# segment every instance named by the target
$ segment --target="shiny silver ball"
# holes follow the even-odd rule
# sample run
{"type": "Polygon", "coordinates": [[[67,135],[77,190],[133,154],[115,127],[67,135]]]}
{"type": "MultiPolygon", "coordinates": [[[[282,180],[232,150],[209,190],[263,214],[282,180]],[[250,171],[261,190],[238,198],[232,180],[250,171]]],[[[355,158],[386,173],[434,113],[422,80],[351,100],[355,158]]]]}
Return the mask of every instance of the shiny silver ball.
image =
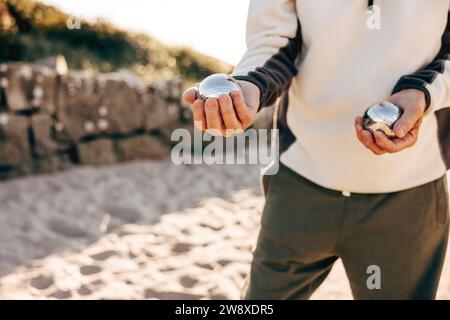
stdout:
{"type": "Polygon", "coordinates": [[[209,98],[215,98],[217,99],[220,95],[225,94],[229,94],[234,91],[241,90],[239,85],[235,79],[228,75],[224,74],[214,74],[209,76],[202,81],[198,86],[198,91],[200,99],[205,100],[209,98]]]}
{"type": "Polygon", "coordinates": [[[363,127],[373,133],[380,131],[384,133],[387,137],[391,138],[395,138],[396,136],[395,132],[393,131],[393,127],[396,121],[400,118],[402,114],[402,110],[398,107],[392,103],[386,101],[375,105],[369,108],[365,113],[362,121],[363,127]]]}

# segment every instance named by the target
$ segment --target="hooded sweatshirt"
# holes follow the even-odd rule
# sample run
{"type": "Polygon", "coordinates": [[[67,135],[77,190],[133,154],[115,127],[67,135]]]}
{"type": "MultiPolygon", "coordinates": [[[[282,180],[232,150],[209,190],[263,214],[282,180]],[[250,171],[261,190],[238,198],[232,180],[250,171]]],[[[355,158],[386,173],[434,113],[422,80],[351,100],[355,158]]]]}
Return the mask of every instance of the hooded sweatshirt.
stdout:
{"type": "Polygon", "coordinates": [[[334,190],[358,193],[379,193],[394,192],[418,186],[436,180],[444,175],[450,162],[450,111],[446,107],[450,106],[450,30],[447,24],[450,0],[251,0],[248,18],[247,37],[247,51],[233,73],[235,79],[248,81],[258,86],[261,92],[261,107],[273,105],[280,96],[276,121],[280,135],[280,161],[304,177],[321,186],[334,190]],[[377,156],[368,151],[357,139],[353,120],[371,105],[387,99],[391,94],[405,89],[417,89],[425,93],[427,108],[416,144],[412,147],[396,153],[377,156]]]}

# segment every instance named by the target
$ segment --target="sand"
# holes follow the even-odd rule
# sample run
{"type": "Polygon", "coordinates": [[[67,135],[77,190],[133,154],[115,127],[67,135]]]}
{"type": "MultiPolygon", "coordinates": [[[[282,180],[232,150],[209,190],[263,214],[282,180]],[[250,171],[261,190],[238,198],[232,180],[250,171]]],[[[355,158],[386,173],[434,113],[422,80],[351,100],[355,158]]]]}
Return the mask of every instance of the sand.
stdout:
{"type": "MultiPolygon", "coordinates": [[[[249,270],[252,249],[256,240],[263,201],[259,187],[258,168],[254,166],[174,166],[169,161],[155,162],[147,161],[97,168],[89,167],[77,168],[58,174],[20,178],[0,183],[0,299],[238,299],[243,282],[249,270]]],[[[337,263],[326,281],[314,295],[313,299],[351,299],[351,294],[342,263],[337,263]]],[[[450,299],[450,253],[447,260],[438,295],[439,299],[450,299]]]]}

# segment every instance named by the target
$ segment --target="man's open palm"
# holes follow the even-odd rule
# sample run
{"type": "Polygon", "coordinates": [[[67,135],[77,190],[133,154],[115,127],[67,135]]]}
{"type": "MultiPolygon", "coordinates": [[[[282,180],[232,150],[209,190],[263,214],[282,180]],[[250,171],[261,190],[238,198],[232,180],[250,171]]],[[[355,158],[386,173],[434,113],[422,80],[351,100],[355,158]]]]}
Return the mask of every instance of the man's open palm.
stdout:
{"type": "Polygon", "coordinates": [[[391,96],[388,101],[400,107],[403,111],[401,118],[394,124],[394,131],[397,137],[393,139],[389,139],[384,133],[378,131],[373,134],[362,127],[362,117],[356,117],[355,122],[355,128],[357,137],[363,145],[377,155],[381,155],[387,153],[396,153],[413,146],[417,141],[420,127],[425,109],[425,96],[421,91],[413,89],[401,91],[391,96]]]}
{"type": "Polygon", "coordinates": [[[218,99],[210,98],[205,101],[198,98],[197,88],[190,88],[183,94],[183,98],[186,103],[192,105],[195,125],[201,130],[209,133],[213,135],[217,135],[228,136],[242,132],[253,124],[256,118],[259,104],[260,94],[258,87],[251,83],[243,81],[239,81],[242,91],[234,91],[229,95],[225,94],[221,95],[218,99]]]}

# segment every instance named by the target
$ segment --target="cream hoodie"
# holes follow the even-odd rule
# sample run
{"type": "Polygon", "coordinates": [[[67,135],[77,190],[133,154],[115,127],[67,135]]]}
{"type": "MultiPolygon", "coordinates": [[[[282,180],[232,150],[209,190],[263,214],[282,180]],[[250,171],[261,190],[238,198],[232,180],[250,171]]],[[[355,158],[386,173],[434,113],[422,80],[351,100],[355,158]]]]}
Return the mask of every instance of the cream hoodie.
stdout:
{"type": "Polygon", "coordinates": [[[309,180],[326,188],[357,193],[381,193],[398,191],[418,186],[442,177],[450,163],[450,109],[444,107],[450,106],[450,63],[447,56],[450,51],[450,32],[447,28],[450,0],[375,0],[376,10],[380,10],[380,29],[368,28],[368,21],[374,13],[371,1],[347,0],[251,0],[248,19],[247,39],[248,49],[233,73],[235,78],[252,82],[261,89],[261,106],[271,105],[280,97],[277,119],[281,142],[281,162],[309,180]],[[377,156],[368,151],[357,139],[354,128],[354,116],[362,115],[367,107],[388,98],[391,94],[408,88],[419,89],[425,93],[428,107],[417,142],[413,147],[397,153],[377,156]]]}

